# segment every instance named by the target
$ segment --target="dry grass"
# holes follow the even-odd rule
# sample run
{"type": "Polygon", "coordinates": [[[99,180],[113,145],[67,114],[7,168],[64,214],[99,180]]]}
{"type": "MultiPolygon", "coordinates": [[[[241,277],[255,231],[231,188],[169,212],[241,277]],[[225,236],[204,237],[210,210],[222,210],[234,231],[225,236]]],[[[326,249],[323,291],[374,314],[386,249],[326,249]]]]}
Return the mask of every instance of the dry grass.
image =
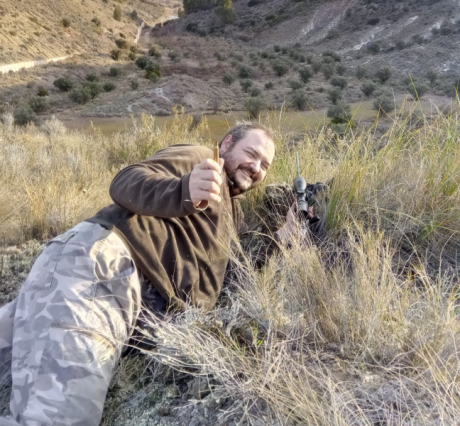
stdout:
{"type": "MultiPolygon", "coordinates": [[[[459,368],[458,270],[460,215],[459,191],[460,173],[460,116],[456,113],[423,118],[417,125],[403,118],[396,118],[391,129],[382,137],[352,129],[342,138],[325,129],[306,134],[302,141],[280,143],[276,162],[267,182],[292,181],[295,175],[294,152],[299,150],[304,174],[309,181],[334,179],[326,199],[320,200],[318,208],[324,215],[319,238],[297,237],[290,249],[281,249],[261,270],[255,270],[250,256],[240,248],[232,257],[231,283],[216,309],[207,313],[191,310],[157,324],[153,319],[158,349],[148,355],[178,370],[213,376],[221,385],[218,391],[234,398],[249,422],[265,415],[265,424],[352,425],[456,425],[460,417],[459,368]]],[[[154,120],[146,116],[133,130],[108,138],[77,133],[59,134],[59,123],[49,123],[49,131],[32,127],[24,130],[1,126],[0,179],[3,188],[0,205],[0,233],[4,240],[57,233],[90,215],[107,202],[107,187],[114,173],[124,165],[143,158],[171,142],[209,143],[205,119],[196,130],[190,131],[191,121],[178,115],[171,126],[154,130],[154,120]]],[[[251,220],[263,226],[263,187],[250,195],[244,205],[251,220]]],[[[283,142],[283,115],[272,115],[266,119],[283,142]]]]}

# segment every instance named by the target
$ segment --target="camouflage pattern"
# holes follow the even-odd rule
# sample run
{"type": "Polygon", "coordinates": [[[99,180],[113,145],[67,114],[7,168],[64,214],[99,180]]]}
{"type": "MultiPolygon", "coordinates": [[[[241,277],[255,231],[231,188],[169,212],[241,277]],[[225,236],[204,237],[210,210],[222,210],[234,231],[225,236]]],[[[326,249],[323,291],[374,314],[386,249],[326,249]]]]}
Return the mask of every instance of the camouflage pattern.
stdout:
{"type": "Polygon", "coordinates": [[[140,283],[138,273],[127,248],[116,234],[96,224],[84,222],[50,241],[33,266],[16,300],[0,310],[0,322],[2,329],[0,340],[3,349],[8,350],[12,340],[12,374],[11,415],[7,418],[0,418],[0,426],[13,425],[41,426],[50,425],[94,426],[99,425],[109,383],[122,351],[133,330],[140,308],[140,283]],[[7,331],[3,333],[3,324],[7,325],[7,331]]]}

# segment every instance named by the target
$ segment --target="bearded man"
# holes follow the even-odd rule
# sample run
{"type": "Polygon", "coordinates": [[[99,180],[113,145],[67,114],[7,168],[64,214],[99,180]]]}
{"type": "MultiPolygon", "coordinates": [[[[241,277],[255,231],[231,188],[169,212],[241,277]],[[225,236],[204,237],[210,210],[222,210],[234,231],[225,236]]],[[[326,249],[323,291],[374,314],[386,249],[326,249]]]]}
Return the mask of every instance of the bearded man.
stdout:
{"type": "Polygon", "coordinates": [[[274,158],[275,148],[273,138],[266,128],[258,124],[244,123],[231,129],[221,142],[219,163],[212,160],[212,150],[206,147],[187,145],[174,145],[159,151],[147,160],[123,169],[115,178],[110,187],[110,194],[114,202],[89,219],[51,240],[38,258],[15,300],[0,309],[0,355],[12,352],[12,362],[6,365],[12,376],[11,415],[0,419],[0,426],[99,426],[108,388],[114,369],[136,325],[143,301],[152,311],[163,312],[172,309],[184,310],[188,305],[211,310],[220,294],[228,261],[228,251],[233,235],[242,229],[243,217],[238,197],[262,182],[274,158]]]}

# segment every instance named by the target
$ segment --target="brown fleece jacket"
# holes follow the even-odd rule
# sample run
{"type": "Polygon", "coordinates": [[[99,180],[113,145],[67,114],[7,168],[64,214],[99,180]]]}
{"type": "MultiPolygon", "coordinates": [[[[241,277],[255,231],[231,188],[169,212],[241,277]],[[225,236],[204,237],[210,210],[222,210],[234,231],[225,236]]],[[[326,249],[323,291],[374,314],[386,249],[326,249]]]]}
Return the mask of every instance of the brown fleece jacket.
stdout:
{"type": "Polygon", "coordinates": [[[163,298],[171,304],[183,308],[187,302],[195,306],[209,309],[214,306],[221,290],[228,261],[228,255],[232,238],[243,224],[243,216],[238,198],[230,198],[230,189],[225,175],[221,189],[221,203],[210,201],[208,207],[203,210],[196,209],[190,199],[189,182],[191,172],[195,166],[205,159],[213,156],[212,150],[205,147],[182,144],[168,147],[159,151],[143,162],[126,167],[114,179],[110,187],[110,195],[115,203],[102,209],[88,221],[100,224],[118,233],[126,243],[138,268],[148,279],[163,298]]]}

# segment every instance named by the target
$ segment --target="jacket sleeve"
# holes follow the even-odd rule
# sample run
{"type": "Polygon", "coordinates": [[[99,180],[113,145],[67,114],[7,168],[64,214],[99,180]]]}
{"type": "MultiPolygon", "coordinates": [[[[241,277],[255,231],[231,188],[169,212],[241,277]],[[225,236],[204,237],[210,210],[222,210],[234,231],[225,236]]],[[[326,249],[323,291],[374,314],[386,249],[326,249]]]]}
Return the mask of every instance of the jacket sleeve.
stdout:
{"type": "Polygon", "coordinates": [[[127,167],[118,173],[112,182],[110,188],[110,196],[117,205],[135,214],[165,218],[183,217],[201,211],[193,206],[190,196],[189,185],[190,175],[194,167],[206,158],[207,148],[184,145],[177,145],[159,151],[147,160],[127,167]]]}

